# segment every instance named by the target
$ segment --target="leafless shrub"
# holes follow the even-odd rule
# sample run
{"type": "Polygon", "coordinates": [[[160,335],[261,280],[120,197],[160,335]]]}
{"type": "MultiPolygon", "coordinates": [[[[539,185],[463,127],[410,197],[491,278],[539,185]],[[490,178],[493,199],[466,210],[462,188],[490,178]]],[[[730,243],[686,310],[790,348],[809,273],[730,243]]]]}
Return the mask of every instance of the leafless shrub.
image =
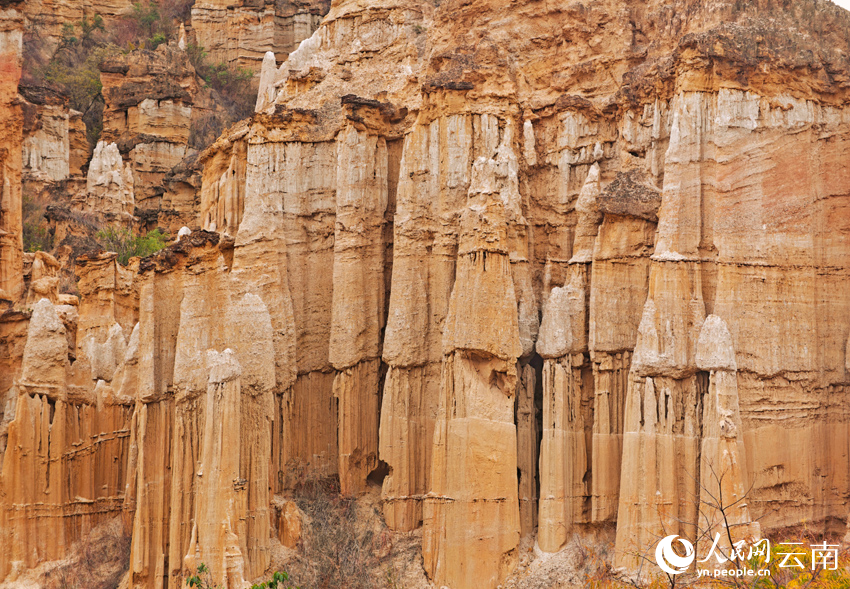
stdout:
{"type": "Polygon", "coordinates": [[[64,271],[60,273],[59,290],[60,294],[69,294],[79,296],[79,292],[77,286],[76,278],[73,272],[66,272],[64,271]]]}
{"type": "Polygon", "coordinates": [[[24,251],[30,252],[41,251],[51,251],[53,247],[53,235],[50,233],[48,224],[45,218],[47,203],[42,200],[25,193],[22,199],[23,233],[24,251]]]}
{"type": "Polygon", "coordinates": [[[396,577],[388,575],[386,565],[383,569],[380,555],[388,552],[387,537],[359,521],[357,501],[353,498],[340,496],[338,479],[331,477],[308,476],[297,482],[293,499],[307,517],[306,528],[302,541],[298,562],[290,567],[293,581],[302,586],[320,589],[366,589],[378,586],[383,582],[396,577]]]}
{"type": "Polygon", "coordinates": [[[122,578],[128,569],[131,540],[131,536],[125,533],[118,518],[94,530],[85,538],[76,544],[72,550],[72,555],[68,560],[45,575],[44,589],[112,589],[118,586],[122,578]]]}

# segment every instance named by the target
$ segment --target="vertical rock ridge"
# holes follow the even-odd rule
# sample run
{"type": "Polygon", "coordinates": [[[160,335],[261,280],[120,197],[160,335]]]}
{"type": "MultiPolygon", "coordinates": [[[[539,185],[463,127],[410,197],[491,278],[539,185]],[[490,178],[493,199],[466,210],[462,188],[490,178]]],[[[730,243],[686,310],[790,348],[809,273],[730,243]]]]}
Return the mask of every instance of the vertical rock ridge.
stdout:
{"type": "Polygon", "coordinates": [[[18,97],[18,83],[21,77],[21,57],[24,22],[22,11],[25,3],[18,1],[11,1],[3,4],[0,14],[0,59],[3,75],[0,84],[0,111],[5,122],[0,137],[0,299],[17,301],[23,292],[23,255],[21,178],[22,168],[23,117],[18,97]]]}
{"type": "Polygon", "coordinates": [[[338,372],[334,381],[334,395],[338,401],[339,437],[339,468],[341,493],[350,494],[365,491],[368,474],[378,466],[378,417],[380,406],[380,361],[385,313],[384,268],[385,268],[383,234],[388,198],[388,153],[385,139],[348,126],[337,135],[337,180],[333,275],[334,291],[329,349],[329,360],[338,372]]]}
{"type": "MultiPolygon", "coordinates": [[[[0,541],[0,579],[16,581],[46,561],[64,559],[93,527],[120,514],[132,542],[127,587],[174,588],[202,560],[228,589],[259,580],[285,545],[300,550],[290,494],[307,479],[338,480],[344,495],[370,495],[382,473],[381,504],[387,526],[416,542],[421,530],[424,569],[432,582],[458,588],[498,586],[518,566],[520,539],[553,553],[588,532],[616,542],[615,565],[633,569],[664,534],[696,539],[698,520],[726,535],[710,494],[727,498],[734,540],[773,531],[807,522],[832,535],[847,517],[848,378],[850,189],[849,16],[827,2],[692,3],[599,1],[590,5],[394,0],[299,4],[218,0],[197,1],[180,41],[103,62],[104,127],[82,191],[81,115],[67,111],[61,98],[18,84],[22,30],[53,31],[83,15],[66,0],[5,1],[0,12],[0,110],[6,117],[0,143],[0,541]],[[63,255],[23,251],[23,186],[99,217],[139,229],[188,227],[164,251],[123,268],[109,253],[77,257],[79,298],[59,292],[63,255]],[[192,164],[188,135],[213,103],[188,58],[189,44],[207,46],[215,60],[259,71],[255,114],[227,130],[192,164]]],[[[98,0],[94,9],[114,20],[129,2],[98,0]]],[[[52,221],[57,241],[73,236],[68,219],[52,221]]]]}
{"type": "MultiPolygon", "coordinates": [[[[517,435],[514,412],[517,378],[516,362],[522,352],[510,260],[507,249],[510,206],[501,190],[510,188],[510,173],[505,168],[504,150],[495,160],[480,157],[473,163],[467,205],[461,216],[456,278],[449,304],[443,340],[444,356],[439,411],[435,428],[430,489],[424,507],[423,552],[426,570],[436,583],[448,585],[494,587],[516,566],[520,531],[517,470],[517,435]]],[[[505,146],[510,147],[510,133],[505,133],[505,146]]]]}

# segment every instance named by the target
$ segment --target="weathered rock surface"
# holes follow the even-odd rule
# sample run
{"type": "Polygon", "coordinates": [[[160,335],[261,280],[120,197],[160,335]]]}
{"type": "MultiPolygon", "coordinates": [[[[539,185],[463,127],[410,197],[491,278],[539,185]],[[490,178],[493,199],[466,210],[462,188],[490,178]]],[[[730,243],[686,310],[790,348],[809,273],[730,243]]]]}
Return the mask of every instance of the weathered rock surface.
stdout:
{"type": "MultiPolygon", "coordinates": [[[[724,526],[710,495],[746,500],[728,511],[734,540],[806,522],[827,533],[840,532],[850,510],[847,465],[850,305],[850,85],[850,15],[822,0],[694,3],[520,3],[393,1],[335,3],[315,32],[287,56],[269,37],[279,6],[242,20],[244,4],[196,3],[198,38],[217,27],[243,44],[218,48],[228,61],[262,63],[256,114],[228,130],[198,158],[201,169],[172,173],[170,194],[158,185],[175,164],[196,107],[197,85],[173,47],[104,69],[108,131],[121,162],[98,166],[97,178],[131,168],[136,209],[169,199],[183,204],[174,218],[193,231],[141,264],[135,277],[107,255],[85,258],[79,310],[39,299],[32,317],[11,311],[0,317],[0,361],[15,374],[2,380],[0,531],[9,540],[27,536],[22,549],[0,555],[0,576],[63,555],[69,544],[102,517],[124,511],[133,538],[129,587],[175,587],[197,562],[211,564],[218,582],[231,589],[263,575],[277,541],[298,550],[300,518],[281,498],[309,473],[338,479],[343,494],[359,494],[380,483],[385,521],[396,531],[422,530],[423,565],[432,582],[458,589],[496,586],[516,567],[521,536],[534,534],[541,551],[560,551],[577,532],[617,528],[615,564],[631,568],[667,533],[693,538],[724,526]],[[82,422],[90,459],[121,463],[104,488],[48,480],[82,466],[70,430],[82,422]],[[46,492],[45,512],[68,523],[52,536],[30,497],[46,492]]],[[[9,281],[17,251],[7,247],[2,268],[9,281]]]]}
{"type": "Polygon", "coordinates": [[[23,11],[26,19],[27,30],[51,46],[58,46],[62,38],[62,27],[68,23],[78,23],[85,16],[90,19],[96,14],[101,16],[108,22],[124,15],[131,11],[133,3],[129,0],[94,0],[85,4],[70,0],[27,0],[23,11]]]}
{"type": "Polygon", "coordinates": [[[18,83],[21,77],[21,59],[24,3],[9,1],[0,6],[0,67],[3,75],[0,81],[0,116],[4,122],[0,131],[0,200],[0,299],[15,301],[21,296],[23,290],[21,189],[23,126],[23,117],[18,96],[18,83]]]}
{"type": "Polygon", "coordinates": [[[192,27],[196,42],[208,51],[213,61],[231,63],[253,71],[259,71],[264,54],[269,51],[285,56],[297,48],[301,41],[311,36],[330,7],[330,0],[278,1],[264,0],[260,2],[244,0],[196,0],[192,7],[192,27]]]}
{"type": "Polygon", "coordinates": [[[161,185],[166,175],[186,157],[192,119],[210,110],[209,91],[203,89],[203,81],[198,78],[186,52],[180,49],[174,44],[161,44],[156,51],[139,50],[107,60],[101,67],[101,77],[105,102],[102,141],[107,144],[115,143],[126,165],[132,172],[135,207],[145,210],[160,210],[163,191],[161,185]]]}

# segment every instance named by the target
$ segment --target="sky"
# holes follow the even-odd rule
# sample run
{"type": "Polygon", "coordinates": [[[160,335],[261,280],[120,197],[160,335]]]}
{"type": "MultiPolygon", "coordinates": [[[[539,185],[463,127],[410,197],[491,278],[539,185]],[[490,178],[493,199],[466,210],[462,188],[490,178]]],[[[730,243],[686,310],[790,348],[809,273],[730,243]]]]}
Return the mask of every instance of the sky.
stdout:
{"type": "Polygon", "coordinates": [[[834,3],[840,6],[845,9],[850,10],[850,0],[833,0],[834,3]]]}

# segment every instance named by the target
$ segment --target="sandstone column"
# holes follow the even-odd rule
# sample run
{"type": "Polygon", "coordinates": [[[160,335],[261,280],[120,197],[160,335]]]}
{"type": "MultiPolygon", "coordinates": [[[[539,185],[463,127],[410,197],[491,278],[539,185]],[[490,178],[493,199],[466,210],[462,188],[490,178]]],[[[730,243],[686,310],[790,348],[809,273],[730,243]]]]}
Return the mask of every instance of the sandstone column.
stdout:
{"type": "MultiPolygon", "coordinates": [[[[220,354],[213,350],[208,350],[206,363],[209,367],[209,383],[204,402],[203,448],[200,457],[194,516],[189,550],[185,560],[187,570],[192,571],[201,561],[209,566],[215,582],[227,588],[243,587],[244,583],[244,554],[233,546],[238,528],[247,515],[246,480],[241,477],[242,421],[241,377],[242,369],[232,350],[227,349],[220,354]]],[[[245,429],[251,429],[252,425],[245,423],[245,429]]]]}
{"type": "Polygon", "coordinates": [[[698,373],[695,357],[698,336],[705,319],[701,263],[697,260],[702,235],[700,209],[704,197],[701,171],[705,160],[711,121],[704,118],[709,109],[701,93],[686,93],[676,97],[670,143],[665,160],[666,168],[659,219],[658,236],[650,272],[648,297],[644,306],[630,371],[624,422],[623,450],[615,561],[618,566],[636,568],[642,555],[650,554],[658,540],[672,533],[694,538],[698,513],[700,435],[703,403],[708,387],[706,375],[698,373]]]}
{"type": "Polygon", "coordinates": [[[21,75],[21,59],[23,24],[23,16],[19,10],[24,2],[13,0],[4,4],[0,13],[0,115],[4,123],[0,127],[0,298],[17,302],[23,293],[22,257],[23,253],[21,175],[22,169],[23,117],[18,101],[18,85],[21,75]]]}
{"type": "Polygon", "coordinates": [[[31,568],[44,560],[62,558],[65,550],[65,521],[63,517],[63,500],[68,490],[64,483],[62,459],[65,447],[65,416],[67,405],[66,381],[68,365],[66,331],[54,305],[44,298],[35,305],[28,331],[14,419],[9,426],[7,448],[0,477],[0,538],[7,549],[0,552],[0,579],[14,569],[31,568]]]}
{"type": "MultiPolygon", "coordinates": [[[[380,458],[389,465],[390,472],[383,483],[384,516],[388,526],[396,530],[409,531],[419,526],[422,519],[422,499],[431,486],[431,463],[443,357],[443,326],[445,322],[454,280],[457,252],[456,213],[466,205],[474,134],[484,116],[451,115],[415,126],[405,138],[400,166],[394,233],[392,281],[383,358],[388,365],[382,401],[380,433],[380,458]]],[[[491,142],[489,157],[498,143],[498,127],[495,123],[496,141],[491,142]]]]}
{"type": "Polygon", "coordinates": [[[517,445],[517,453],[519,484],[519,497],[521,532],[523,537],[534,533],[538,519],[538,494],[537,485],[538,463],[538,436],[537,407],[535,392],[537,380],[534,368],[528,364],[518,364],[516,403],[517,445]]]}
{"type": "Polygon", "coordinates": [[[383,229],[387,204],[388,159],[385,139],[348,126],[337,137],[337,187],[333,274],[334,288],[329,354],[330,363],[339,371],[334,380],[334,394],[338,401],[339,445],[339,470],[341,491],[344,495],[365,491],[368,474],[378,465],[378,418],[380,407],[380,361],[385,300],[383,229]]]}
{"type": "Polygon", "coordinates": [[[737,366],[731,335],[724,321],[716,315],[709,315],[700,331],[696,359],[699,369],[710,372],[709,388],[703,404],[702,437],[700,460],[700,488],[699,531],[710,546],[717,531],[722,538],[718,546],[727,555],[730,549],[728,538],[735,542],[742,540],[752,541],[760,536],[760,525],[751,518],[747,495],[750,491],[738,397],[737,366]]]}
{"type": "Polygon", "coordinates": [[[585,502],[589,493],[588,480],[589,468],[586,430],[589,426],[585,400],[589,386],[582,378],[583,352],[586,348],[585,268],[583,264],[570,265],[570,280],[566,286],[553,288],[545,305],[537,351],[544,358],[543,377],[543,434],[540,451],[540,506],[538,540],[541,549],[547,552],[555,552],[562,548],[570,537],[573,525],[585,520],[585,502]]]}
{"type": "Polygon", "coordinates": [[[516,565],[520,527],[518,499],[516,428],[514,424],[514,396],[516,392],[516,361],[521,353],[516,298],[506,242],[508,228],[506,207],[500,195],[500,171],[496,161],[480,158],[474,163],[467,207],[462,216],[456,278],[444,331],[444,358],[439,412],[434,437],[431,489],[425,503],[423,550],[426,571],[436,584],[460,587],[495,587],[516,565]]]}

